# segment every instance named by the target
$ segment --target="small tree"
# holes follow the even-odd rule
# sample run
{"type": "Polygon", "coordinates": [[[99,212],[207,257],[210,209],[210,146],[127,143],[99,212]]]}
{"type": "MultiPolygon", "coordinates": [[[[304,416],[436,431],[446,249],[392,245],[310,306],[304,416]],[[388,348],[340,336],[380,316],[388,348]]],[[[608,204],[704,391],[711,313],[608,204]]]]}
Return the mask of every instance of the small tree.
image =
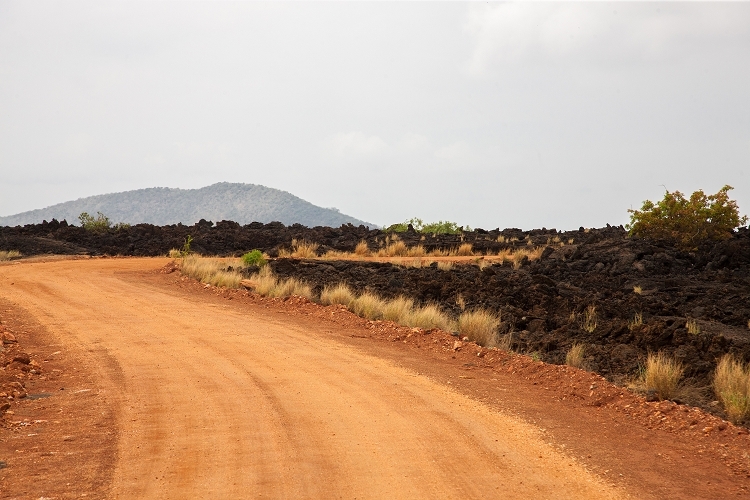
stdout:
{"type": "Polygon", "coordinates": [[[106,217],[102,212],[97,212],[97,217],[95,218],[86,212],[82,212],[79,216],[79,220],[83,228],[90,231],[103,231],[111,227],[111,223],[108,217],[106,217]]]}
{"type": "Polygon", "coordinates": [[[688,200],[680,191],[671,192],[666,191],[664,198],[656,204],[648,200],[644,201],[641,210],[628,210],[631,215],[630,223],[626,227],[631,235],[670,241],[685,249],[693,249],[702,242],[710,240],[718,241],[730,238],[735,229],[746,224],[748,220],[747,216],[741,216],[736,201],[729,199],[728,192],[734,188],[726,185],[715,194],[707,195],[701,190],[695,191],[688,200]]]}

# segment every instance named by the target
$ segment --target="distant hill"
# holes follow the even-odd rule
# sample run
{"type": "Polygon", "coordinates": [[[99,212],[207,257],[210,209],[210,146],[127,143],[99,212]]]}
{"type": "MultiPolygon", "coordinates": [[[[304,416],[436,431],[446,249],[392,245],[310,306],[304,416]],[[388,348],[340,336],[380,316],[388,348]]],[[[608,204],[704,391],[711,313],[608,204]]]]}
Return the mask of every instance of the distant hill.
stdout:
{"type": "Polygon", "coordinates": [[[278,221],[288,225],[299,223],[308,227],[321,226],[337,227],[347,223],[377,228],[375,224],[369,223],[341,213],[337,209],[323,208],[312,204],[287,192],[259,185],[236,183],[219,183],[199,189],[149,188],[88,197],[18,214],[0,218],[0,226],[12,226],[37,223],[55,218],[61,222],[64,218],[70,223],[78,224],[78,217],[83,211],[95,216],[97,212],[103,212],[113,223],[124,222],[132,224],[145,223],[164,225],[181,223],[191,225],[203,218],[212,221],[231,220],[244,225],[253,222],[269,222],[278,221]]]}

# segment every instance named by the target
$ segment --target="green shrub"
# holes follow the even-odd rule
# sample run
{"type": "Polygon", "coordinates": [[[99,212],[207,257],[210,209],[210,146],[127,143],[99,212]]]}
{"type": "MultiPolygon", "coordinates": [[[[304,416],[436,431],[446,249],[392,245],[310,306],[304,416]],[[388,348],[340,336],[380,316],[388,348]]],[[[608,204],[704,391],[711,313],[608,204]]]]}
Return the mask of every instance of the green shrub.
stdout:
{"type": "Polygon", "coordinates": [[[266,264],[266,260],[260,250],[256,249],[244,254],[241,258],[245,265],[250,266],[256,266],[261,267],[266,264]]]}
{"type": "Polygon", "coordinates": [[[121,222],[113,225],[109,218],[101,212],[97,212],[97,217],[95,218],[86,212],[82,212],[78,217],[82,227],[87,230],[92,231],[105,231],[108,229],[112,228],[116,230],[121,230],[130,228],[130,224],[121,222]]]}
{"type": "Polygon", "coordinates": [[[729,199],[728,192],[734,188],[726,185],[713,195],[707,195],[701,190],[695,191],[688,200],[680,191],[671,192],[667,191],[663,199],[656,204],[648,200],[644,201],[641,210],[628,210],[631,215],[630,223],[626,227],[631,235],[669,241],[685,249],[693,249],[702,242],[710,240],[719,241],[731,237],[733,230],[746,224],[748,220],[747,216],[740,216],[736,201],[729,199]]]}
{"type": "Polygon", "coordinates": [[[418,218],[413,218],[404,222],[391,225],[384,230],[387,232],[406,232],[410,223],[417,232],[429,234],[460,234],[463,230],[471,231],[471,228],[467,226],[466,227],[460,226],[457,223],[448,221],[442,221],[427,223],[418,218]]]}

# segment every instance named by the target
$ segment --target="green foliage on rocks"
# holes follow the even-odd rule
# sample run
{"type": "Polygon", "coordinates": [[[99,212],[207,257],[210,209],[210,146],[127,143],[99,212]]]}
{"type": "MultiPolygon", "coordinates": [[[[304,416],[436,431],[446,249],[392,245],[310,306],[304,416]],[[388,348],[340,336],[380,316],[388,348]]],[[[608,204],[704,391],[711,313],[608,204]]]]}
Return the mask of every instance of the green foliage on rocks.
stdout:
{"type": "Polygon", "coordinates": [[[630,223],[626,227],[632,236],[669,241],[677,246],[687,250],[693,249],[705,241],[719,241],[730,238],[735,229],[746,224],[748,220],[747,216],[741,216],[736,201],[729,199],[728,192],[734,188],[726,185],[715,194],[707,195],[701,190],[695,191],[688,199],[680,191],[666,192],[663,199],[656,203],[646,200],[640,210],[627,210],[631,215],[630,223]]]}

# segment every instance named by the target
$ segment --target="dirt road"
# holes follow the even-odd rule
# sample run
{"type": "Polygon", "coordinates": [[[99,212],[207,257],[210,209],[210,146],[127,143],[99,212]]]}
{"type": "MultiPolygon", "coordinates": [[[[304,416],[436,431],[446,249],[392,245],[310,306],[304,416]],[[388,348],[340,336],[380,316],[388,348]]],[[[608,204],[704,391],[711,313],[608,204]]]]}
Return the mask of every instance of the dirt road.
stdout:
{"type": "Polygon", "coordinates": [[[304,328],[264,314],[250,315],[228,305],[191,300],[128,277],[135,271],[156,269],[167,261],[155,259],[94,259],[11,265],[0,268],[0,297],[25,309],[72,350],[100,353],[86,358],[96,363],[99,391],[113,404],[117,425],[117,459],[109,490],[97,494],[119,498],[614,498],[622,494],[552,448],[536,428],[488,408],[437,383],[336,341],[312,328],[304,328]]]}

